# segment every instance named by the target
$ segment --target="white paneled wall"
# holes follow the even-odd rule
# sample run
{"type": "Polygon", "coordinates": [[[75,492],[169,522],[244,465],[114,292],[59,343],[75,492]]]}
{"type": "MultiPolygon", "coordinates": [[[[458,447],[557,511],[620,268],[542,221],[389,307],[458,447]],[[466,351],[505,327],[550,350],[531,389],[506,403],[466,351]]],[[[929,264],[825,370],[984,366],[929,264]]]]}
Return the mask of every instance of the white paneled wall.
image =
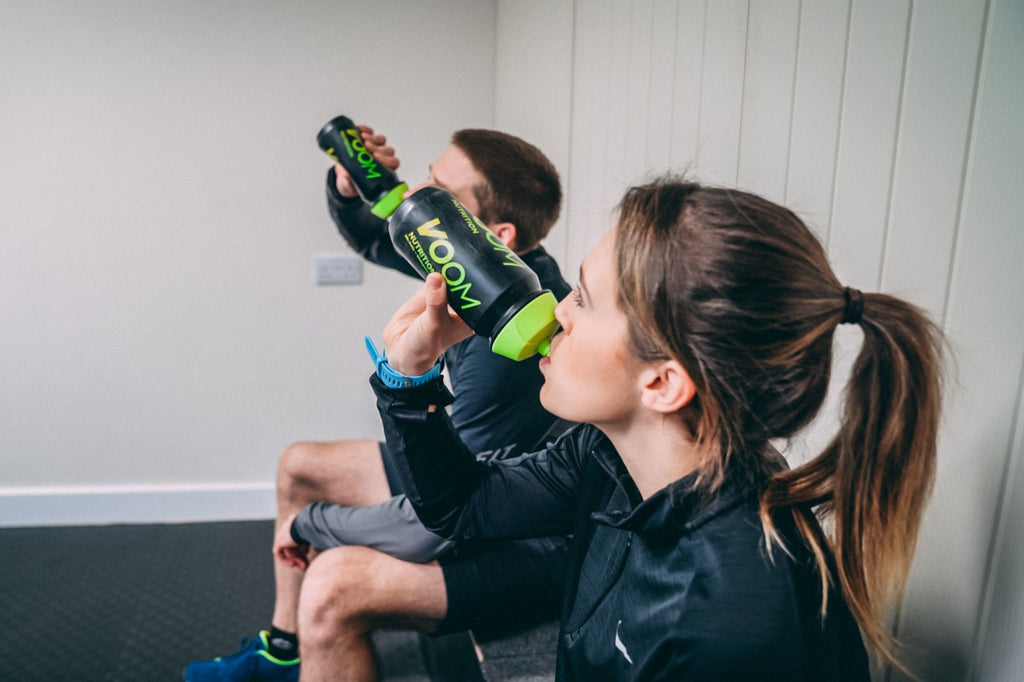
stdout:
{"type": "MultiPolygon", "coordinates": [[[[567,237],[563,263],[570,274],[612,221],[612,210],[627,186],[663,172],[688,170],[700,179],[750,189],[795,209],[825,241],[839,277],[849,285],[901,295],[927,309],[947,332],[954,354],[935,493],[926,517],[911,578],[894,626],[908,646],[908,659],[924,680],[1024,680],[1024,453],[1021,431],[1024,354],[1024,182],[1024,3],[1015,0],[564,0],[553,5],[573,12],[561,29],[572,45],[567,237]]],[[[804,457],[832,430],[833,419],[825,415],[792,450],[794,459],[804,457]]],[[[840,372],[859,345],[859,333],[838,336],[840,372]]],[[[564,125],[537,113],[534,128],[564,125]]],[[[498,6],[522,5],[524,0],[507,0],[498,6]]],[[[904,679],[900,674],[882,674],[879,679],[904,679]]],[[[499,78],[499,94],[512,86],[499,78]]],[[[522,20],[544,21],[539,12],[522,20]]]]}

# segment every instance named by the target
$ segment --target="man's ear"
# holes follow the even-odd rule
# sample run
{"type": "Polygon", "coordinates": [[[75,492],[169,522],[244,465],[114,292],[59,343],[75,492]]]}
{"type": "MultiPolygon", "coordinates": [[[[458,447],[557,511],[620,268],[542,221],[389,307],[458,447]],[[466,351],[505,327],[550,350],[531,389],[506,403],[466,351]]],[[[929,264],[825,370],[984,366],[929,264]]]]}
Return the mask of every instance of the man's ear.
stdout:
{"type": "Polygon", "coordinates": [[[688,373],[678,361],[671,359],[652,364],[641,373],[641,401],[648,409],[667,414],[677,412],[689,405],[696,394],[696,386],[688,373]]]}
{"type": "Polygon", "coordinates": [[[495,234],[500,240],[514,252],[517,251],[516,239],[517,235],[517,228],[513,223],[507,222],[503,222],[487,226],[491,232],[495,234]]]}

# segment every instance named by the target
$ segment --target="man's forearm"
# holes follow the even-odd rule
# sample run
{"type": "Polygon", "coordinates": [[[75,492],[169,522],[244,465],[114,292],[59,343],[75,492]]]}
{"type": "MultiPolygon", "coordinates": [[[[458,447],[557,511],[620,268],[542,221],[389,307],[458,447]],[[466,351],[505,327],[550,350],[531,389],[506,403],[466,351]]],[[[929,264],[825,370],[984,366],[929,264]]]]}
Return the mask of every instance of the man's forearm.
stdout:
{"type": "Polygon", "coordinates": [[[326,186],[328,211],[340,234],[350,247],[370,262],[399,271],[405,274],[418,277],[417,273],[395,249],[391,241],[387,222],[373,215],[367,205],[359,197],[351,198],[344,197],[337,191],[335,171],[333,167],[328,170],[326,186]]]}

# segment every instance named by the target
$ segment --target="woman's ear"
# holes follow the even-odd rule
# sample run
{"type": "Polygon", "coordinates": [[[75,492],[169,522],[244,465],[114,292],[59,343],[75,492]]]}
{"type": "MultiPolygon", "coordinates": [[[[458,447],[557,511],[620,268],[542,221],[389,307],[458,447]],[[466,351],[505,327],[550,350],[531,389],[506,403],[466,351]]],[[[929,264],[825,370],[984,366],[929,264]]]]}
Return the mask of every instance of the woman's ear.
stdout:
{"type": "Polygon", "coordinates": [[[671,359],[653,364],[641,373],[641,401],[648,408],[658,412],[667,414],[680,411],[690,403],[696,394],[696,386],[688,373],[678,361],[671,359]]]}
{"type": "Polygon", "coordinates": [[[516,238],[517,234],[517,228],[513,223],[507,222],[503,222],[487,226],[491,232],[495,234],[500,240],[514,252],[517,252],[516,238]]]}

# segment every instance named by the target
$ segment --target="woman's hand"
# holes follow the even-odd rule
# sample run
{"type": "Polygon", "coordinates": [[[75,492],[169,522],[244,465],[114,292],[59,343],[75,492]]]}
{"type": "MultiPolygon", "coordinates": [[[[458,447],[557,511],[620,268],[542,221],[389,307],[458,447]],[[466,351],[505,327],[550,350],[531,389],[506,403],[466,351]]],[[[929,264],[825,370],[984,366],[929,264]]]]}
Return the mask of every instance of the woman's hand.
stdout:
{"type": "Polygon", "coordinates": [[[400,373],[410,376],[417,376],[425,373],[431,369],[445,349],[472,335],[472,330],[448,307],[445,281],[439,273],[430,273],[420,290],[398,309],[386,326],[383,335],[388,365],[400,373]]]}
{"type": "MultiPolygon", "coordinates": [[[[394,148],[387,145],[387,137],[382,134],[375,134],[371,127],[364,125],[356,125],[361,133],[365,147],[380,163],[392,170],[396,170],[400,164],[400,160],[396,157],[394,148]]],[[[348,173],[340,163],[335,163],[336,187],[341,196],[351,198],[356,197],[358,193],[348,173]]]]}

